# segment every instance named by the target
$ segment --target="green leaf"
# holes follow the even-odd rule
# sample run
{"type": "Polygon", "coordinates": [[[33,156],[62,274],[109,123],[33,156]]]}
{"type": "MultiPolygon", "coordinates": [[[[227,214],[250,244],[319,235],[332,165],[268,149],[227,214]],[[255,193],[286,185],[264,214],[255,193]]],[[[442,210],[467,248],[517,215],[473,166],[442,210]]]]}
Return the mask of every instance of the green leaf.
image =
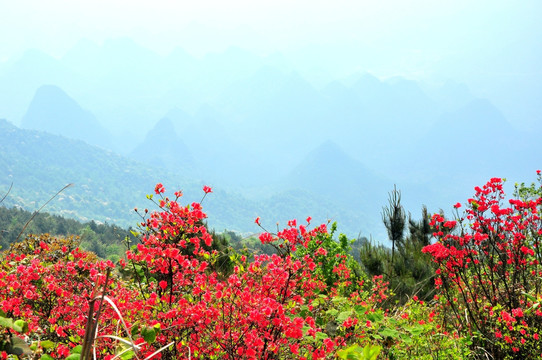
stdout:
{"type": "Polygon", "coordinates": [[[132,359],[135,355],[136,354],[132,351],[128,351],[124,353],[119,357],[123,360],[128,360],[132,359]]]}
{"type": "Polygon", "coordinates": [[[73,354],[69,355],[66,359],[67,360],[80,360],[80,354],[73,354]]]}
{"type": "Polygon", "coordinates": [[[381,347],[377,345],[373,345],[369,344],[362,348],[359,345],[355,344],[346,349],[337,351],[337,355],[342,359],[351,360],[376,360],[381,351],[381,347]]]}
{"type": "Polygon", "coordinates": [[[54,360],[54,358],[47,354],[43,354],[40,358],[40,360],[54,360]]]}
{"type": "Polygon", "coordinates": [[[317,306],[321,303],[321,299],[315,299],[311,302],[311,306],[314,307],[319,307],[317,306]]]}
{"type": "Polygon", "coordinates": [[[358,314],[362,315],[363,313],[364,315],[367,310],[367,307],[365,307],[361,305],[355,305],[354,307],[354,311],[358,314]]]}
{"type": "Polygon", "coordinates": [[[43,349],[50,349],[55,347],[56,345],[53,341],[47,340],[43,341],[41,341],[40,344],[43,349]]]}
{"type": "Polygon", "coordinates": [[[13,320],[10,318],[0,317],[0,326],[8,328],[13,328],[13,320]]]}
{"type": "Polygon", "coordinates": [[[364,347],[363,352],[363,359],[366,360],[376,360],[381,351],[381,346],[368,344],[364,347]]]}
{"type": "Polygon", "coordinates": [[[378,312],[374,312],[376,313],[371,313],[367,314],[367,318],[372,322],[379,322],[383,320],[384,318],[383,314],[382,314],[378,312]]]}
{"type": "Polygon", "coordinates": [[[151,327],[146,326],[141,329],[141,334],[145,341],[149,344],[151,344],[155,342],[157,334],[157,330],[152,327],[151,327]]]}
{"type": "Polygon", "coordinates": [[[326,314],[333,316],[337,315],[339,311],[336,309],[330,309],[326,311],[326,314]]]}
{"type": "Polygon", "coordinates": [[[540,305],[540,303],[536,303],[534,304],[530,307],[530,308],[525,311],[525,314],[529,315],[531,314],[533,310],[537,309],[540,305]]]}
{"type": "Polygon", "coordinates": [[[423,333],[424,329],[424,327],[420,325],[418,325],[412,328],[406,328],[406,330],[410,332],[412,335],[417,336],[418,336],[423,333]]]}
{"type": "Polygon", "coordinates": [[[136,321],[136,322],[132,324],[132,326],[130,330],[131,336],[134,336],[138,334],[140,330],[139,329],[139,321],[136,321]]]}
{"type": "Polygon", "coordinates": [[[337,317],[336,320],[339,324],[342,324],[352,313],[352,311],[350,310],[346,311],[341,312],[337,317]]]}
{"type": "Polygon", "coordinates": [[[359,357],[355,357],[360,355],[362,351],[362,349],[358,344],[354,344],[349,347],[345,349],[337,351],[337,354],[339,358],[344,359],[359,359],[359,357]]]}
{"type": "Polygon", "coordinates": [[[413,342],[412,338],[411,337],[404,334],[401,334],[400,336],[403,342],[407,344],[407,345],[411,345],[413,342]]]}
{"type": "Polygon", "coordinates": [[[75,354],[81,354],[82,349],[82,345],[79,345],[75,346],[75,347],[71,349],[70,353],[75,354]]]}
{"type": "Polygon", "coordinates": [[[16,320],[13,324],[12,328],[16,331],[23,334],[28,332],[29,330],[28,324],[26,321],[22,320],[16,320]]]}
{"type": "Polygon", "coordinates": [[[335,297],[331,299],[332,302],[336,304],[339,303],[344,302],[348,299],[344,297],[335,297]]]}
{"type": "Polygon", "coordinates": [[[382,335],[384,337],[398,338],[400,334],[397,330],[386,328],[384,328],[381,332],[380,330],[380,335],[382,335]]]}
{"type": "Polygon", "coordinates": [[[522,292],[522,296],[523,294],[528,299],[532,301],[537,301],[537,298],[534,296],[525,292],[522,292]]]}
{"type": "Polygon", "coordinates": [[[328,336],[326,333],[320,332],[316,332],[316,339],[319,340],[323,340],[329,337],[328,336]]]}

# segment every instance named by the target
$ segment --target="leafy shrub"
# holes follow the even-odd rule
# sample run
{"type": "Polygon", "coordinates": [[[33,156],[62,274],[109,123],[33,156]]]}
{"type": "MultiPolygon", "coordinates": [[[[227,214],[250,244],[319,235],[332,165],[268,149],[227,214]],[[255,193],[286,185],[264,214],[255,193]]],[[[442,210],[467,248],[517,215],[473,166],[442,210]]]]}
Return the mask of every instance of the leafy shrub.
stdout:
{"type": "MultiPolygon", "coordinates": [[[[474,198],[469,199],[464,213],[456,220],[448,220],[439,214],[434,215],[430,224],[436,228],[437,243],[424,247],[423,251],[430,254],[437,266],[435,284],[440,291],[443,311],[448,311],[447,320],[472,341],[472,348],[481,359],[490,356],[496,359],[520,359],[541,357],[542,347],[538,337],[542,330],[541,291],[542,287],[541,250],[542,223],[540,215],[542,208],[542,199],[539,187],[519,187],[516,197],[505,202],[502,179],[494,178],[481,188],[476,186],[474,198]]],[[[459,209],[461,204],[454,206],[459,209]]],[[[540,183],[540,171],[538,177],[540,183]]]]}

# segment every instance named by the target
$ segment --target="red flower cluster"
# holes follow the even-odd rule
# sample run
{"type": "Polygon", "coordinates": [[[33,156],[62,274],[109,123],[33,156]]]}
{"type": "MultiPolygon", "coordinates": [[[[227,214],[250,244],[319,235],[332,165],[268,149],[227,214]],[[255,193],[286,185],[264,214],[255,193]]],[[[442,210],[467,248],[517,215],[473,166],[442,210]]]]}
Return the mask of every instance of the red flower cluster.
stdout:
{"type": "MultiPolygon", "coordinates": [[[[129,262],[125,267],[140,283],[134,290],[140,290],[138,309],[131,310],[151,327],[158,323],[161,330],[154,343],[146,345],[147,355],[170,343],[175,345],[160,353],[167,358],[186,358],[190,356],[244,359],[269,358],[285,358],[297,352],[300,357],[322,359],[328,357],[342,340],[326,338],[315,341],[315,334],[322,331],[307,311],[300,310],[312,302],[326,286],[322,278],[315,273],[316,266],[315,259],[327,255],[327,250],[322,248],[313,255],[295,256],[297,249],[308,246],[317,237],[326,233],[326,226],[319,227],[310,231],[293,220],[288,223],[288,227],[276,235],[265,233],[260,235],[261,243],[271,243],[279,250],[277,255],[256,255],[251,263],[244,257],[238,258],[232,274],[226,276],[210,270],[218,254],[211,250],[213,240],[202,221],[207,217],[201,210],[200,204],[195,203],[190,206],[182,206],[166,197],[159,203],[161,211],[153,213],[143,222],[144,232],[138,247],[127,253],[129,262]]],[[[337,265],[337,271],[342,271],[346,277],[347,269],[337,265]]],[[[209,187],[203,187],[204,193],[212,192],[209,187]]],[[[163,187],[156,187],[162,193],[163,187]]],[[[259,225],[258,217],[254,222],[259,225]]]]}
{"type": "MultiPolygon", "coordinates": [[[[39,333],[41,337],[59,343],[49,354],[56,358],[65,358],[70,349],[66,345],[82,341],[85,329],[90,300],[99,295],[104,286],[106,270],[115,268],[111,261],[98,261],[94,256],[75,248],[75,243],[70,238],[62,242],[47,235],[36,236],[30,235],[21,246],[15,248],[3,260],[0,264],[0,307],[7,317],[24,319],[28,324],[30,332],[39,333]]],[[[107,294],[115,298],[121,311],[128,311],[129,301],[138,295],[124,287],[115,279],[110,279],[106,287],[107,294]]],[[[115,333],[119,321],[115,313],[111,308],[103,308],[102,317],[107,320],[99,324],[103,332],[115,333]]]]}
{"type": "Polygon", "coordinates": [[[513,352],[532,354],[534,335],[542,331],[542,312],[532,311],[540,302],[538,295],[542,285],[539,268],[542,257],[540,250],[542,230],[540,212],[542,205],[542,192],[533,187],[529,191],[523,190],[522,196],[508,201],[509,207],[504,206],[503,181],[494,177],[485,186],[475,188],[476,194],[469,201],[463,217],[456,221],[447,221],[441,214],[433,215],[431,225],[437,230],[434,234],[438,241],[424,248],[423,252],[430,254],[438,266],[435,284],[445,295],[444,305],[451,308],[456,315],[453,320],[458,328],[470,334],[477,333],[478,345],[483,347],[495,358],[505,358],[510,348],[507,344],[513,345],[513,352]]]}

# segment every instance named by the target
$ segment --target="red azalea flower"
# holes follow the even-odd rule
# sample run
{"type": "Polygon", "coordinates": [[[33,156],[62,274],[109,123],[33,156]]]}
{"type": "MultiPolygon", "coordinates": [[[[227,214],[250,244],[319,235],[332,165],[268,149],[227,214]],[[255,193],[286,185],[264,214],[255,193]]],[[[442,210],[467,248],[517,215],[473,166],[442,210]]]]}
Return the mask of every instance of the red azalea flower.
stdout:
{"type": "Polygon", "coordinates": [[[164,187],[161,183],[158,183],[155,187],[155,193],[158,194],[163,193],[165,192],[165,188],[164,187]]]}

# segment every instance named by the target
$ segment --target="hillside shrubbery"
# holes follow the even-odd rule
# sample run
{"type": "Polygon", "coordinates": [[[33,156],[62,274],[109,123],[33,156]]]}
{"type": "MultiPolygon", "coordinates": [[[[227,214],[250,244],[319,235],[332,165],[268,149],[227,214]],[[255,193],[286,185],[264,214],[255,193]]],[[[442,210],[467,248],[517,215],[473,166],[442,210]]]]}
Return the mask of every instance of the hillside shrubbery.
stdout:
{"type": "Polygon", "coordinates": [[[79,237],[79,243],[80,247],[93,252],[101,258],[108,258],[117,259],[122,256],[125,250],[123,243],[126,237],[133,238],[131,232],[116,225],[99,223],[92,221],[86,223],[82,223],[76,220],[65,218],[61,216],[44,213],[40,213],[34,214],[28,211],[18,208],[7,208],[0,205],[0,249],[5,251],[9,249],[10,245],[19,239],[23,240],[26,234],[42,234],[46,233],[56,236],[65,236],[75,235],[79,237]],[[28,222],[28,227],[24,227],[28,222]]]}
{"type": "MultiPolygon", "coordinates": [[[[258,239],[276,250],[272,253],[245,254],[228,247],[226,239],[208,233],[201,202],[181,205],[182,193],[176,191],[171,198],[159,183],[152,198],[158,206],[158,212],[144,212],[137,241],[116,265],[79,249],[73,239],[46,235],[30,236],[3,254],[0,264],[0,326],[3,333],[0,349],[3,358],[71,359],[96,357],[102,359],[158,358],[169,359],[452,359],[477,358],[510,359],[539,357],[542,353],[538,340],[542,318],[540,290],[540,250],[542,196],[539,186],[519,187],[516,198],[504,203],[501,179],[493,179],[467,201],[465,213],[450,221],[440,213],[420,222],[409,220],[410,232],[405,238],[395,231],[397,246],[392,251],[366,242],[359,263],[350,254],[350,241],[342,235],[335,239],[334,226],[301,224],[293,220],[283,229],[274,233],[263,231],[258,239]],[[413,282],[400,288],[400,281],[413,282]]],[[[212,189],[204,187],[205,196],[212,189]]]]}

